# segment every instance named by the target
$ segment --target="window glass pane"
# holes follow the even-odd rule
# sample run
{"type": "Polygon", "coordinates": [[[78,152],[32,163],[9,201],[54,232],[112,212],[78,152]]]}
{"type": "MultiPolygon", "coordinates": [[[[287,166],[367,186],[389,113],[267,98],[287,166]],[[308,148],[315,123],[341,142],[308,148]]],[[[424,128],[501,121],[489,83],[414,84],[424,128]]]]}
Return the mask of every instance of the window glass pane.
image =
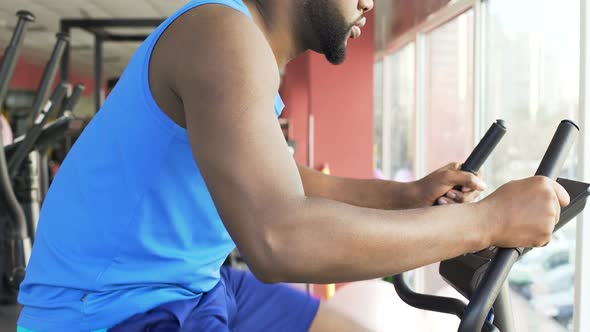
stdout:
{"type": "Polygon", "coordinates": [[[462,162],[473,148],[473,129],[474,125],[473,114],[474,110],[473,91],[474,37],[474,15],[472,9],[431,32],[427,36],[426,72],[427,80],[426,88],[427,104],[427,171],[432,171],[439,168],[452,161],[462,162]]]}
{"type": "Polygon", "coordinates": [[[388,75],[390,75],[390,86],[388,92],[390,94],[387,99],[389,126],[387,126],[389,131],[386,136],[389,141],[385,145],[388,150],[386,153],[387,158],[386,169],[387,176],[393,180],[405,182],[413,181],[415,177],[414,173],[415,139],[415,78],[416,74],[415,61],[415,47],[413,43],[408,45],[389,57],[388,75]]]}
{"type": "MultiPolygon", "coordinates": [[[[486,180],[493,189],[511,180],[530,176],[534,174],[557,126],[562,119],[577,120],[579,93],[579,9],[579,1],[573,0],[556,1],[542,0],[490,0],[488,4],[486,35],[485,103],[484,120],[488,125],[498,118],[506,120],[509,131],[486,165],[486,180]]],[[[518,331],[565,331],[572,328],[575,264],[575,222],[559,232],[548,247],[534,250],[515,266],[509,278],[511,285],[516,292],[513,297],[515,305],[515,316],[518,331]]],[[[575,178],[577,161],[573,152],[565,165],[562,176],[575,178]]]]}
{"type": "MultiPolygon", "coordinates": [[[[426,107],[426,127],[423,131],[426,136],[426,171],[431,172],[451,162],[463,162],[474,147],[473,140],[474,115],[473,88],[474,47],[474,15],[473,10],[469,10],[435,29],[426,35],[425,51],[426,107]]],[[[424,268],[424,285],[426,293],[438,293],[445,292],[459,296],[455,291],[442,280],[438,272],[438,263],[424,268]]],[[[442,319],[444,314],[435,315],[442,319]]]]}

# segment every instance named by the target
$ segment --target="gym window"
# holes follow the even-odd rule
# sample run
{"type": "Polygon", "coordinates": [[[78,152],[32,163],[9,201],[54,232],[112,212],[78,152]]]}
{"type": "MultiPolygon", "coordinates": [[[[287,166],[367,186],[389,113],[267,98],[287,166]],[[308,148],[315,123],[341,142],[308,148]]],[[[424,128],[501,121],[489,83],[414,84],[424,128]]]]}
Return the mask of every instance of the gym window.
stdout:
{"type": "MultiPolygon", "coordinates": [[[[378,56],[375,68],[376,92],[375,167],[388,178],[395,179],[399,171],[408,168],[412,177],[407,179],[419,178],[450,161],[462,161],[495,119],[505,119],[510,131],[483,169],[490,191],[511,180],[532,176],[560,120],[571,119],[588,128],[588,106],[590,83],[586,83],[588,68],[588,5],[581,0],[486,0],[455,1],[429,17],[426,21],[394,39],[387,50],[378,56]]],[[[582,279],[589,276],[590,262],[588,245],[576,240],[589,235],[589,225],[584,229],[581,221],[574,223],[557,233],[551,245],[516,265],[510,277],[517,331],[590,331],[590,291],[582,279]]],[[[587,130],[564,167],[562,176],[587,180],[590,175],[590,134],[587,130]]],[[[418,272],[415,284],[419,290],[432,293],[452,293],[438,275],[436,267],[426,267],[418,272]]]]}

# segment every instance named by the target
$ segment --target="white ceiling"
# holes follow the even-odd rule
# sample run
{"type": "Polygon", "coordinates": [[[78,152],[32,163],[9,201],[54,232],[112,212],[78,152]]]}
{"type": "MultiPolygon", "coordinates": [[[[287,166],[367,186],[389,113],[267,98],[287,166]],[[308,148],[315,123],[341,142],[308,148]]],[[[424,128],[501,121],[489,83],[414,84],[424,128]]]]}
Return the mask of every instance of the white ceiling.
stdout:
{"type": "MultiPolygon", "coordinates": [[[[31,11],[36,17],[36,21],[30,25],[26,36],[22,55],[31,62],[45,65],[55,44],[55,35],[59,30],[60,18],[166,18],[189,0],[0,0],[0,51],[8,44],[17,20],[15,14],[18,10],[23,9],[31,11]]],[[[92,35],[82,30],[74,29],[71,34],[72,56],[72,62],[73,70],[85,75],[92,75],[93,65],[93,48],[94,40],[92,35]]],[[[113,42],[104,44],[105,70],[105,77],[117,75],[123,70],[139,43],[133,42],[128,43],[113,42]]],[[[126,29],[123,31],[133,34],[149,33],[150,29],[142,28],[138,29],[126,29]]]]}

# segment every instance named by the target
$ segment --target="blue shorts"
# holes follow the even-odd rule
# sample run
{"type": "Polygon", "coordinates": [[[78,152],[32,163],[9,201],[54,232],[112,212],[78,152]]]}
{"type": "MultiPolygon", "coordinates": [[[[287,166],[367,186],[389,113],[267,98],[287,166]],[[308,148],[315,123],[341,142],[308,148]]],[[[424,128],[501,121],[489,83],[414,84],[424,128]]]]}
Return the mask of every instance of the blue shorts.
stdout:
{"type": "Polygon", "coordinates": [[[195,300],[186,300],[164,304],[147,312],[133,316],[108,331],[114,332],[145,331],[197,331],[220,332],[233,331],[238,332],[261,331],[279,331],[292,332],[308,331],[317,313],[319,306],[319,300],[289,286],[278,284],[270,285],[261,283],[251,273],[228,268],[221,268],[221,281],[214,289],[195,300]]]}

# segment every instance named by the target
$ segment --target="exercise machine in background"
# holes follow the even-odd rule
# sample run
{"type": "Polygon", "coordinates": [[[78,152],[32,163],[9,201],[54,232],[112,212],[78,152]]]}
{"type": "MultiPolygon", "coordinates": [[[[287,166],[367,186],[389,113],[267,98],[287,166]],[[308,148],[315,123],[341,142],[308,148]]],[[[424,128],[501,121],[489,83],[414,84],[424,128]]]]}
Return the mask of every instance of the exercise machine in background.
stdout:
{"type": "MultiPolygon", "coordinates": [[[[18,289],[24,277],[35,235],[41,205],[50,183],[50,172],[47,154],[52,144],[61,139],[70,128],[73,120],[72,112],[78,103],[84,89],[84,85],[77,85],[73,90],[68,82],[61,82],[52,92],[58,67],[69,40],[67,35],[59,33],[54,49],[46,66],[32,106],[28,111],[20,113],[12,119],[14,130],[17,136],[10,145],[5,146],[0,135],[0,145],[3,149],[0,153],[0,242],[2,246],[0,253],[0,304],[15,304],[18,289]]],[[[34,15],[27,11],[19,11],[17,24],[0,66],[0,105],[5,101],[10,81],[14,74],[29,23],[35,20],[34,15]]]]}

